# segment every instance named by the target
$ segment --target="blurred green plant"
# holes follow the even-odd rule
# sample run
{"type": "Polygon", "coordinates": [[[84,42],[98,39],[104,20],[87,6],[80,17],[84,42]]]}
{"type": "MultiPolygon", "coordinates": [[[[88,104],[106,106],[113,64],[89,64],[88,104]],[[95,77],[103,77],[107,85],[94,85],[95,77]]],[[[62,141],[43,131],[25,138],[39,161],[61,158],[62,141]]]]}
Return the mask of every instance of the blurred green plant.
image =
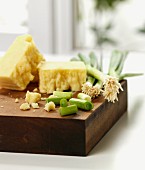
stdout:
{"type": "Polygon", "coordinates": [[[91,31],[94,33],[95,37],[95,44],[99,46],[102,46],[104,44],[109,44],[116,45],[117,43],[118,42],[109,35],[110,32],[113,28],[113,24],[112,22],[108,22],[107,24],[102,26],[95,24],[90,27],[91,31]]]}
{"type": "Polygon", "coordinates": [[[144,25],[142,27],[138,28],[137,32],[143,34],[145,34],[145,22],[144,25]]]}
{"type": "Polygon", "coordinates": [[[127,1],[125,0],[93,0],[94,2],[94,6],[96,11],[112,10],[114,10],[119,3],[122,2],[127,1]]]}
{"type": "Polygon", "coordinates": [[[111,37],[110,33],[114,26],[113,24],[113,20],[109,21],[108,21],[104,24],[101,25],[100,23],[101,19],[102,18],[104,13],[106,13],[113,12],[116,8],[121,2],[128,1],[126,0],[93,0],[94,10],[96,20],[90,28],[93,33],[95,36],[95,44],[101,47],[105,44],[117,45],[117,41],[111,37]],[[97,17],[98,16],[100,17],[97,17]]]}

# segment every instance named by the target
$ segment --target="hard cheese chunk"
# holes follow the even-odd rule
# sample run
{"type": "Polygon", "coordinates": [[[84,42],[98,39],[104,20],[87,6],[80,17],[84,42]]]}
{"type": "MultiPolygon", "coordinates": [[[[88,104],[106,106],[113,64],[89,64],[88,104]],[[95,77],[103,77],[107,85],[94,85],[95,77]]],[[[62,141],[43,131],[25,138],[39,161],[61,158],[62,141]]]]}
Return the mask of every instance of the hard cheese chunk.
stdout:
{"type": "Polygon", "coordinates": [[[37,49],[35,44],[33,40],[31,35],[21,35],[23,36],[18,36],[9,48],[3,57],[1,58],[0,63],[0,87],[9,89],[18,90],[24,90],[29,83],[30,81],[35,80],[33,81],[38,81],[38,71],[37,67],[40,62],[44,60],[43,56],[40,53],[37,49]]]}
{"type": "Polygon", "coordinates": [[[72,61],[74,62],[46,62],[42,64],[41,65],[39,68],[39,79],[40,77],[39,85],[39,89],[41,93],[51,93],[55,90],[61,91],[65,90],[80,91],[81,89],[82,84],[86,81],[86,68],[83,62],[76,61],[78,62],[72,61]]]}

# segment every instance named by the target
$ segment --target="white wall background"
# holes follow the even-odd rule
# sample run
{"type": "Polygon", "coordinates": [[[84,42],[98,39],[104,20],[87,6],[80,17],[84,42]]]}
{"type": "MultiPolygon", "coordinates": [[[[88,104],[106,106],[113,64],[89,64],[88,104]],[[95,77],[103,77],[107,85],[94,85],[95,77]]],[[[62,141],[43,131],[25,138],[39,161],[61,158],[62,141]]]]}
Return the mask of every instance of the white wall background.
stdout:
{"type": "MultiPolygon", "coordinates": [[[[28,30],[26,29],[22,31],[16,31],[16,29],[10,26],[8,27],[11,32],[7,32],[4,28],[2,32],[2,27],[0,27],[0,51],[5,51],[9,46],[17,35],[19,35],[24,32],[30,33],[33,37],[40,50],[45,53],[68,53],[73,50],[74,42],[76,43],[74,39],[73,30],[72,4],[73,0],[28,0],[28,7],[27,5],[28,13],[28,24],[28,30]]],[[[117,13],[112,18],[115,24],[115,28],[111,34],[113,37],[119,41],[119,48],[127,49],[145,51],[145,46],[144,48],[145,40],[145,35],[138,34],[136,30],[144,24],[145,20],[145,0],[129,0],[126,2],[121,4],[117,9],[117,13]]],[[[82,46],[84,42],[86,47],[92,45],[92,36],[89,31],[85,31],[84,28],[87,28],[91,18],[87,15],[82,27],[78,27],[79,29],[76,34],[77,38],[82,38],[78,41],[82,46]]],[[[7,7],[6,4],[3,8],[3,2],[7,2],[4,0],[0,0],[0,7],[5,11],[7,11],[7,7]]],[[[88,12],[91,7],[90,0],[85,0],[89,2],[84,9],[88,12]]],[[[15,12],[15,16],[19,15],[20,12],[16,10],[15,12]]],[[[16,7],[18,6],[15,4],[13,5],[16,7]]]]}
{"type": "Polygon", "coordinates": [[[73,29],[73,22],[72,9],[73,11],[72,4],[72,0],[37,0],[24,0],[27,1],[27,5],[25,6],[25,4],[18,4],[16,3],[20,0],[16,0],[12,1],[12,5],[10,5],[8,9],[7,7],[8,1],[11,1],[9,0],[0,0],[0,9],[3,9],[3,13],[1,10],[0,13],[0,51],[4,51],[8,48],[15,38],[16,36],[27,33],[31,34],[38,48],[44,53],[66,53],[70,51],[72,51],[73,45],[72,35],[73,29]],[[20,29],[20,25],[23,20],[23,14],[28,17],[25,18],[26,25],[26,29],[20,29]],[[7,25],[3,24],[3,21],[8,18],[7,23],[7,25]],[[22,20],[15,25],[14,22],[18,20],[19,18],[22,20]],[[16,17],[11,17],[11,13],[13,13],[13,10],[16,17]],[[27,14],[22,12],[24,10],[26,11],[27,9],[27,14]],[[7,12],[10,8],[9,13],[5,12],[6,10],[7,12]],[[19,29],[17,29],[17,24],[19,27],[19,29]],[[24,6],[23,10],[22,5],[24,6]],[[1,18],[2,15],[2,20],[1,18]]]}
{"type": "Polygon", "coordinates": [[[132,50],[138,50],[145,51],[145,35],[137,33],[137,29],[141,27],[145,24],[145,1],[143,0],[128,0],[127,3],[121,3],[123,4],[119,6],[117,10],[117,15],[115,16],[116,20],[116,31],[114,32],[114,36],[118,37],[121,43],[120,42],[122,48],[128,48],[132,50]]]}
{"type": "MultiPolygon", "coordinates": [[[[118,5],[115,11],[111,13],[107,13],[103,19],[103,21],[100,17],[97,21],[100,25],[100,23],[105,21],[105,17],[113,21],[113,26],[114,26],[110,34],[118,43],[117,48],[133,50],[145,51],[145,46],[144,48],[145,40],[145,35],[137,33],[137,29],[138,29],[144,25],[145,21],[145,1],[143,0],[128,0],[125,2],[123,2],[118,5]]],[[[84,30],[82,35],[82,31],[80,28],[80,32],[79,36],[81,37],[82,41],[78,40],[80,47],[83,43],[84,48],[85,47],[91,48],[94,44],[94,34],[89,30],[90,26],[93,21],[93,16],[94,16],[93,12],[92,8],[93,9],[92,3],[90,0],[82,1],[84,3],[82,11],[84,12],[84,16],[82,24],[82,26],[85,30],[85,33],[84,30]]],[[[106,48],[115,48],[109,45],[104,47],[106,48]]]]}

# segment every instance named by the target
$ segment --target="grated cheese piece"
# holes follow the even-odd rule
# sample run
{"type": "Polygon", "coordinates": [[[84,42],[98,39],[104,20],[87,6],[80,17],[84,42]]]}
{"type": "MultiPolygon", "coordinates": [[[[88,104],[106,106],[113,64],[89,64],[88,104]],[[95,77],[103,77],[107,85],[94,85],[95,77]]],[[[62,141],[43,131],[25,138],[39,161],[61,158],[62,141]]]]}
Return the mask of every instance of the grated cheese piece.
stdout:
{"type": "Polygon", "coordinates": [[[34,88],[36,89],[33,89],[33,92],[38,92],[38,88],[34,88]]]}
{"type": "Polygon", "coordinates": [[[44,109],[45,110],[48,112],[52,110],[55,110],[55,106],[54,102],[51,101],[51,102],[46,103],[44,109]]]}
{"type": "Polygon", "coordinates": [[[17,97],[15,100],[15,103],[18,103],[19,101],[19,99],[17,97]]]}
{"type": "Polygon", "coordinates": [[[41,99],[41,94],[36,92],[31,92],[27,91],[25,101],[30,104],[32,103],[36,103],[40,101],[41,99]]]}
{"type": "Polygon", "coordinates": [[[40,108],[38,104],[39,103],[31,103],[32,108],[35,109],[39,109],[40,108]]]}
{"type": "Polygon", "coordinates": [[[26,111],[24,110],[29,110],[30,109],[30,105],[27,103],[23,103],[22,105],[21,103],[20,109],[26,111]]]}

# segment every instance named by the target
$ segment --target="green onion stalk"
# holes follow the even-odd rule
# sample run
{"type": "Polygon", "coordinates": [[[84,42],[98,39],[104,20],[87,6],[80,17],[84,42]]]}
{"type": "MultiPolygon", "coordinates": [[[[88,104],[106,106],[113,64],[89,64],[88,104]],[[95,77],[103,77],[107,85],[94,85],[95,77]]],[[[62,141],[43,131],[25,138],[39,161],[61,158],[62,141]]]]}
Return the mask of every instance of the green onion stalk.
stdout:
{"type": "MultiPolygon", "coordinates": [[[[124,51],[114,50],[111,55],[110,63],[108,73],[108,75],[113,77],[117,79],[119,81],[120,81],[128,77],[131,77],[143,75],[142,73],[128,73],[122,74],[123,67],[128,54],[128,51],[124,51]]],[[[108,96],[109,99],[110,97],[110,95],[109,90],[106,90],[104,92],[104,96],[108,96]],[[106,92],[108,91],[108,93],[106,92]]],[[[115,94],[114,99],[118,100],[117,95],[116,96],[115,94]]],[[[118,89],[117,91],[118,88],[116,88],[116,92],[119,93],[118,89]]],[[[120,89],[123,91],[122,87],[119,88],[120,89]]],[[[107,82],[106,83],[107,85],[107,82]]]]}
{"type": "Polygon", "coordinates": [[[118,97],[117,95],[119,94],[120,90],[123,91],[123,89],[120,83],[120,81],[128,77],[139,76],[143,74],[141,73],[128,73],[122,74],[123,67],[128,54],[128,53],[129,52],[125,51],[114,50],[111,55],[110,63],[109,67],[108,74],[106,75],[102,72],[98,70],[93,68],[89,65],[86,66],[87,70],[87,73],[93,77],[94,77],[100,82],[102,82],[99,84],[103,85],[101,90],[103,97],[109,101],[107,102],[111,102],[115,103],[115,101],[118,101],[118,97]]]}
{"type": "MultiPolygon", "coordinates": [[[[119,82],[124,79],[128,77],[131,77],[143,75],[142,73],[128,73],[122,74],[122,72],[124,65],[126,59],[128,54],[128,51],[123,51],[116,50],[112,51],[110,62],[108,73],[108,75],[114,78],[119,82]]],[[[109,100],[114,102],[116,99],[118,102],[117,93],[119,93],[119,89],[121,89],[121,91],[123,91],[122,87],[118,83],[118,87],[113,85],[114,81],[110,85],[115,87],[110,89],[114,89],[115,92],[116,90],[116,95],[114,91],[113,95],[114,94],[114,97],[112,97],[111,90],[109,90],[109,85],[105,85],[107,86],[105,87],[104,88],[104,93],[102,94],[106,97],[105,98],[109,99],[108,102],[109,100]],[[106,90],[105,88],[106,88],[107,88],[106,90]]],[[[106,80],[105,84],[109,83],[106,80]]]]}
{"type": "Polygon", "coordinates": [[[108,73],[108,75],[110,75],[118,78],[119,80],[120,81],[128,77],[131,77],[143,75],[142,73],[126,73],[122,74],[123,67],[128,54],[128,51],[124,51],[114,50],[111,55],[110,63],[108,73]]]}
{"type": "Polygon", "coordinates": [[[107,75],[100,71],[94,68],[89,65],[86,66],[87,70],[87,73],[92,76],[96,78],[97,79],[98,79],[100,86],[102,95],[103,95],[105,99],[114,103],[116,99],[117,100],[118,100],[117,95],[119,92],[119,90],[123,90],[120,83],[119,84],[118,78],[117,78],[113,76],[107,75]]]}
{"type": "Polygon", "coordinates": [[[94,86],[93,83],[88,80],[87,82],[82,85],[82,92],[88,95],[92,98],[94,98],[100,95],[101,94],[103,85],[101,81],[99,80],[97,80],[97,81],[94,86]]]}
{"type": "MultiPolygon", "coordinates": [[[[102,88],[103,85],[101,81],[93,76],[89,75],[87,75],[87,80],[82,86],[82,92],[88,95],[92,98],[94,98],[99,95],[101,94],[102,88]]],[[[71,59],[71,61],[80,61],[84,62],[84,64],[86,65],[86,69],[88,65],[89,66],[96,69],[99,68],[97,69],[101,69],[99,63],[98,65],[98,60],[96,54],[95,56],[94,52],[92,52],[90,53],[88,58],[86,57],[82,54],[78,54],[78,55],[77,59],[76,57],[71,59]]]]}
{"type": "MultiPolygon", "coordinates": [[[[122,74],[124,63],[129,52],[123,51],[114,50],[111,55],[110,63],[109,67],[108,74],[105,74],[101,71],[99,71],[103,69],[102,68],[98,66],[97,59],[93,52],[89,55],[89,59],[88,59],[84,56],[81,54],[78,55],[77,61],[82,61],[85,63],[87,71],[87,75],[88,75],[86,83],[85,82],[82,86],[82,92],[88,95],[92,98],[94,98],[101,94],[105,97],[104,98],[108,100],[108,102],[111,102],[116,103],[114,102],[119,100],[118,99],[117,95],[118,95],[120,91],[123,91],[123,89],[120,83],[120,81],[127,77],[138,76],[143,74],[137,73],[139,74],[134,73],[130,73],[122,74]]],[[[75,60],[75,58],[71,59],[74,60],[75,60]]]]}

